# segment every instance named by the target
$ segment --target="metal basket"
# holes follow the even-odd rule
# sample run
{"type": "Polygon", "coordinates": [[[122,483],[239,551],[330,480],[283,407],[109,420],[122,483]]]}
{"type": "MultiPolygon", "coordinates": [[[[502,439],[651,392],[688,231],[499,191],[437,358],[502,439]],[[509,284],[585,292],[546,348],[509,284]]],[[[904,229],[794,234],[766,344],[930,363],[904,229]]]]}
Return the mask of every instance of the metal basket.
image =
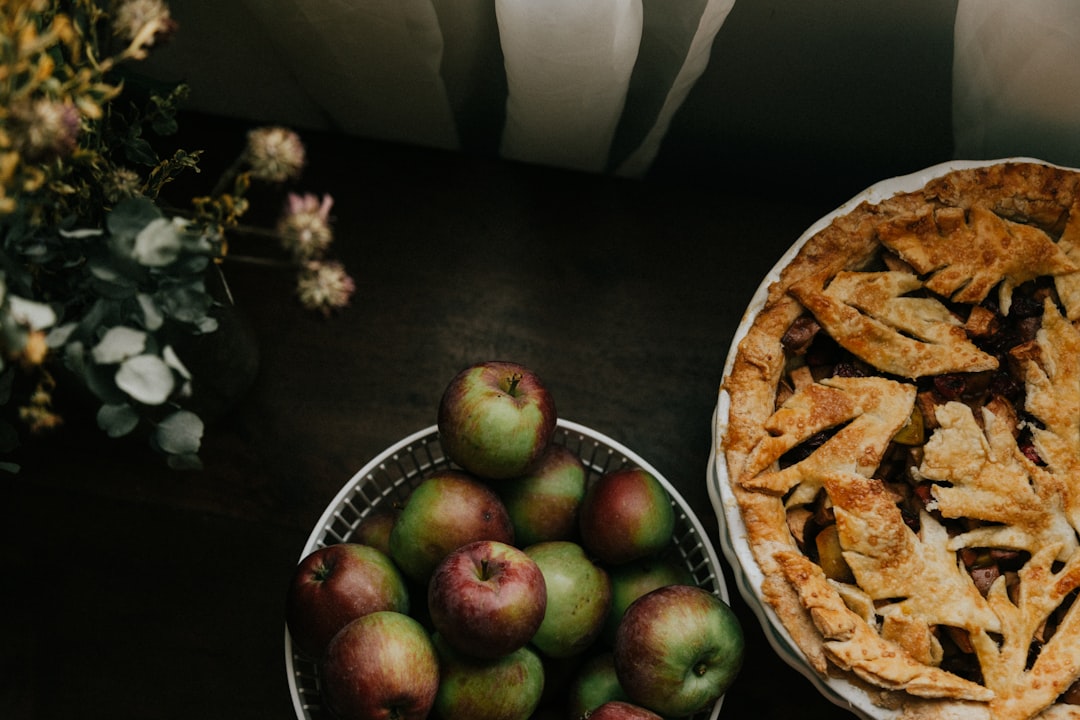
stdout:
{"type": "MultiPolygon", "coordinates": [[[[381,505],[397,502],[403,503],[413,489],[432,472],[452,466],[439,443],[437,427],[433,425],[404,438],[380,453],[348,481],[329,504],[310,535],[300,555],[304,557],[320,547],[348,541],[362,519],[381,505]]],[[[668,493],[675,511],[675,526],[668,554],[671,560],[685,565],[698,585],[728,602],[729,596],[716,552],[696,515],[672,485],[650,464],[627,448],[603,434],[579,424],[559,419],[553,440],[578,454],[587,469],[588,483],[610,471],[629,466],[641,467],[656,476],[668,493]]],[[[294,650],[286,627],[284,644],[287,675],[294,707],[298,720],[331,720],[330,713],[322,707],[318,668],[314,661],[294,650]]],[[[693,716],[691,720],[717,719],[722,702],[722,697],[709,712],[693,716]]]]}

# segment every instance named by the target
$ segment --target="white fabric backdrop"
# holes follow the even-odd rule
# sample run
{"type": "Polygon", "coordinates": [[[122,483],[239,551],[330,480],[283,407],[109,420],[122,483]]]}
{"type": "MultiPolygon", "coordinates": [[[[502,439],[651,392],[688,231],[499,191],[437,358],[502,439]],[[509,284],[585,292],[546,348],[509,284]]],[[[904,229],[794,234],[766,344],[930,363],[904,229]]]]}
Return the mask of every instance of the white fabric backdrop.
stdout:
{"type": "Polygon", "coordinates": [[[453,149],[461,148],[476,107],[496,101],[506,124],[494,128],[503,157],[582,170],[641,176],[650,166],[673,115],[706,66],[714,37],[734,4],[734,0],[544,0],[402,0],[243,0],[315,105],[327,115],[335,128],[354,134],[453,149]],[[492,64],[505,72],[493,77],[492,64]]]}
{"type": "Polygon", "coordinates": [[[992,158],[1008,156],[1031,156],[1080,168],[1080,2],[1070,0],[959,0],[954,30],[953,107],[955,154],[963,158],[992,158]]]}
{"type": "MultiPolygon", "coordinates": [[[[926,143],[919,162],[947,160],[950,119],[947,104],[951,77],[953,154],[964,159],[1027,155],[1078,167],[1080,159],[1080,0],[952,0],[914,3],[902,13],[856,0],[757,0],[734,7],[734,0],[228,0],[169,0],[182,25],[180,34],[150,59],[162,79],[190,79],[196,108],[261,122],[276,122],[385,140],[493,154],[520,160],[641,178],[651,168],[677,111],[685,111],[678,146],[686,154],[689,141],[700,146],[700,163],[731,156],[729,144],[746,142],[777,157],[813,142],[813,157],[841,157],[892,137],[889,124],[922,127],[929,135],[908,132],[899,142],[926,143]],[[893,48],[920,52],[919,39],[939,44],[952,33],[953,49],[923,55],[917,70],[893,48]],[[895,87],[898,106],[885,117],[883,87],[895,87]],[[920,88],[930,88],[929,105],[918,105],[920,88]],[[827,102],[803,112],[805,102],[827,102]],[[785,71],[791,61],[806,65],[785,71]],[[873,90],[860,84],[873,77],[873,90]]],[[[903,152],[889,148],[878,155],[894,165],[903,152]]]]}

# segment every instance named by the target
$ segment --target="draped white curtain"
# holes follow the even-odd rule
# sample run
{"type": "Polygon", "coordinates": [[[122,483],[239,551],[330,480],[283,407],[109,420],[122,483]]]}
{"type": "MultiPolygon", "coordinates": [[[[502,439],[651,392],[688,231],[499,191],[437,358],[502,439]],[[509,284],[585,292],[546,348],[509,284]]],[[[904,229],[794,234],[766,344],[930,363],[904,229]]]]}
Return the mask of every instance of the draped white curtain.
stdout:
{"type": "Polygon", "coordinates": [[[1026,155],[1080,168],[1080,2],[1074,0],[959,0],[954,31],[953,102],[953,122],[956,156],[968,158],[989,158],[1026,155]]]}
{"type": "Polygon", "coordinates": [[[611,172],[634,177],[644,175],[656,154],[672,118],[706,65],[714,38],[734,4],[734,0],[318,0],[242,0],[288,64],[298,84],[336,129],[359,135],[453,149],[485,147],[511,159],[595,172],[611,172]]]}
{"type": "MultiPolygon", "coordinates": [[[[648,172],[675,116],[708,65],[719,31],[749,53],[711,69],[710,91],[742,90],[738,98],[718,96],[693,104],[701,142],[738,142],[718,132],[706,137],[713,120],[699,116],[704,111],[745,124],[769,108],[791,108],[783,123],[769,122],[771,137],[755,139],[783,148],[806,136],[808,119],[782,94],[805,97],[783,82],[756,81],[753,72],[793,40],[791,33],[815,32],[792,23],[789,18],[828,15],[838,23],[861,23],[829,38],[888,33],[861,4],[831,0],[764,0],[767,10],[748,4],[731,14],[735,0],[224,0],[171,0],[182,28],[174,42],[160,49],[164,77],[191,79],[205,109],[262,121],[271,120],[384,140],[500,155],[509,159],[640,178],[648,172]],[[714,82],[737,73],[749,75],[749,83],[714,82]]],[[[951,23],[954,40],[953,64],[942,63],[935,84],[952,75],[952,121],[955,156],[972,159],[1025,155],[1080,167],[1080,0],[956,0],[956,14],[926,11],[926,0],[913,4],[914,22],[951,23]]],[[[804,58],[813,71],[797,74],[791,82],[819,80],[827,88],[837,61],[873,63],[882,85],[918,83],[906,65],[853,46],[832,48],[826,59],[804,58]]],[[[830,149],[842,154],[851,148],[842,131],[808,128],[830,149]]],[[[949,116],[928,123],[948,127],[949,116]]],[[[870,113],[858,122],[874,122],[870,113]]]]}

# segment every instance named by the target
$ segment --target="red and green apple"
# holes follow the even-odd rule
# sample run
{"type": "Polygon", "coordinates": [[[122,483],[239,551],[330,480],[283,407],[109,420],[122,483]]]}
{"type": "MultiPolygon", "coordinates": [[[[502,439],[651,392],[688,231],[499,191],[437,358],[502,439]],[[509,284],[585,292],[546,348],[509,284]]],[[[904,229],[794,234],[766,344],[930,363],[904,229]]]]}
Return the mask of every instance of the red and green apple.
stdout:
{"type": "Polygon", "coordinates": [[[295,569],[286,595],[286,622],[293,645],[302,652],[312,657],[319,657],[333,636],[353,619],[378,610],[390,610],[406,613],[410,610],[410,597],[403,577],[391,559],[378,549],[358,543],[341,543],[318,548],[302,558],[295,569]]]}
{"type": "Polygon", "coordinates": [[[430,618],[435,630],[459,652],[477,658],[497,658],[511,653],[526,645],[533,637],[544,618],[547,602],[547,595],[544,577],[538,565],[523,551],[505,543],[494,541],[475,541],[450,552],[434,570],[428,588],[428,605],[430,618]]]}
{"type": "Polygon", "coordinates": [[[454,376],[445,389],[438,408],[437,423],[440,441],[449,459],[474,475],[486,479],[504,479],[524,475],[546,450],[556,427],[557,415],[553,398],[537,374],[519,363],[500,361],[485,361],[467,367],[454,376]]]}

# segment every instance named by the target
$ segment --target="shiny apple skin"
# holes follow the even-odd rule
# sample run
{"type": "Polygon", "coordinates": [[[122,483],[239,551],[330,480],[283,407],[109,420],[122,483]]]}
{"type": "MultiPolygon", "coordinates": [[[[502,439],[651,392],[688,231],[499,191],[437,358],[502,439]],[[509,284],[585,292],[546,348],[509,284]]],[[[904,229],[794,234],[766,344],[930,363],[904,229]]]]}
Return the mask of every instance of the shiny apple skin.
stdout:
{"type": "Polygon", "coordinates": [[[514,525],[517,544],[521,547],[552,540],[576,540],[578,527],[578,511],[584,496],[587,482],[587,472],[580,457],[564,446],[553,443],[526,475],[502,481],[494,488],[502,499],[514,525]]]}
{"type": "Polygon", "coordinates": [[[609,472],[597,479],[587,490],[579,512],[579,525],[582,546],[607,565],[617,565],[656,555],[670,546],[675,520],[674,510],[666,490],[656,477],[642,468],[628,467],[609,472]]]}
{"type": "Polygon", "coordinates": [[[579,544],[569,541],[549,541],[526,547],[525,551],[539,566],[544,576],[547,590],[547,612],[531,643],[544,655],[550,658],[568,658],[580,654],[590,647],[600,634],[611,603],[611,585],[607,572],[590,558],[579,544]]]}
{"type": "Polygon", "coordinates": [[[507,511],[501,500],[487,485],[466,473],[455,470],[441,470],[424,479],[411,493],[392,528],[389,539],[390,555],[406,577],[425,588],[437,564],[450,552],[468,543],[479,540],[494,540],[514,545],[514,530],[507,511]]]}
{"type": "Polygon", "coordinates": [[[633,601],[647,593],[664,586],[678,584],[695,585],[693,576],[685,566],[662,558],[646,558],[609,568],[609,572],[612,588],[612,605],[601,637],[609,647],[613,647],[618,626],[626,610],[633,601]]]}
{"type": "Polygon", "coordinates": [[[528,720],[538,706],[544,686],[544,673],[541,660],[532,647],[524,646],[511,653],[495,659],[477,659],[458,652],[437,633],[434,642],[440,663],[441,683],[435,700],[433,717],[451,720],[528,720]]]}
{"type": "Polygon", "coordinates": [[[583,717],[588,712],[592,712],[605,703],[613,701],[627,702],[629,699],[619,683],[615,670],[613,654],[609,651],[602,651],[590,656],[578,669],[568,689],[568,716],[575,718],[583,717]]]}
{"type": "Polygon", "coordinates": [[[432,575],[428,588],[429,616],[436,631],[459,652],[475,658],[495,658],[510,654],[529,643],[545,616],[547,597],[544,577],[538,565],[520,549],[504,543],[493,541],[477,541],[454,550],[442,560],[432,575]]]}
{"type": "Polygon", "coordinates": [[[389,611],[382,611],[366,615],[351,622],[334,636],[320,665],[321,686],[325,703],[338,720],[422,720],[430,715],[439,686],[439,662],[434,646],[426,630],[415,620],[407,615],[389,611]]]}
{"type": "Polygon", "coordinates": [[[374,611],[387,610],[409,613],[410,599],[404,578],[389,557],[376,548],[356,543],[340,543],[316,549],[301,559],[294,571],[286,596],[286,620],[293,646],[310,657],[319,657],[333,636],[351,620],[374,611]]]}
{"type": "Polygon", "coordinates": [[[610,701],[597,708],[588,715],[589,720],[664,720],[661,716],[645,708],[623,701],[610,701]]]}
{"type": "Polygon", "coordinates": [[[384,503],[374,508],[366,515],[360,521],[350,537],[350,541],[371,546],[376,548],[388,555],[390,554],[389,545],[389,536],[400,512],[400,507],[384,503]]]}
{"type": "Polygon", "coordinates": [[[552,396],[536,373],[517,363],[501,361],[485,361],[462,369],[448,384],[440,400],[437,417],[437,424],[440,441],[448,457],[455,463],[480,478],[495,480],[522,476],[538,460],[549,445],[557,423],[557,413],[552,396]]]}
{"type": "Polygon", "coordinates": [[[730,607],[714,594],[696,586],[670,585],[653,591],[639,598],[628,607],[619,626],[613,651],[617,676],[632,702],[650,709],[665,717],[684,717],[708,710],[721,697],[735,679],[741,667],[744,653],[744,639],[740,623],[730,607]]]}

